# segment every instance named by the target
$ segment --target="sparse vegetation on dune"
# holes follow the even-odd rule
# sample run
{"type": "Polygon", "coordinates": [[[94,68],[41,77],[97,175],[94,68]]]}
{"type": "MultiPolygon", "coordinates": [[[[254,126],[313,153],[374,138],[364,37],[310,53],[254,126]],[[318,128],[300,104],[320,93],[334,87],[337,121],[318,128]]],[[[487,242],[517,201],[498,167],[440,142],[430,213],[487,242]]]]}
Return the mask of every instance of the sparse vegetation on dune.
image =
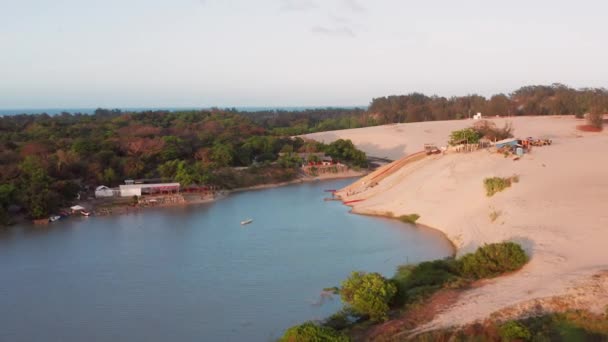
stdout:
{"type": "Polygon", "coordinates": [[[491,222],[495,222],[502,214],[502,212],[498,210],[492,210],[489,215],[490,220],[491,222]]]}
{"type": "Polygon", "coordinates": [[[472,324],[466,326],[428,332],[410,338],[411,341],[539,341],[608,341],[608,315],[596,314],[585,311],[577,310],[560,313],[551,313],[522,319],[512,320],[504,322],[490,321],[472,324]]]}
{"type": "MultiPolygon", "coordinates": [[[[528,261],[528,257],[523,249],[517,244],[510,242],[503,242],[480,247],[475,253],[467,254],[460,258],[451,258],[426,262],[415,265],[405,265],[399,266],[394,276],[388,280],[378,273],[353,272],[349,278],[343,282],[339,292],[342,299],[347,305],[343,310],[331,316],[322,323],[324,327],[333,329],[337,333],[352,334],[355,330],[359,333],[376,323],[384,321],[389,317],[397,318],[400,314],[406,315],[410,311],[425,305],[427,300],[439,290],[464,288],[477,279],[493,277],[519,269],[528,261]]],[[[288,333],[293,336],[294,328],[313,331],[308,322],[304,329],[300,326],[289,329],[288,333]]],[[[301,341],[326,341],[321,339],[301,341]]],[[[509,334],[515,334],[509,330],[509,334]]]]}
{"type": "Polygon", "coordinates": [[[594,105],[591,109],[589,113],[587,115],[587,120],[588,124],[597,129],[602,130],[603,128],[604,121],[603,116],[603,107],[602,107],[598,105],[594,105]]]}
{"type": "Polygon", "coordinates": [[[403,215],[398,217],[398,219],[402,222],[406,223],[415,224],[416,222],[420,217],[420,215],[413,213],[415,214],[403,215]]]}
{"type": "Polygon", "coordinates": [[[454,131],[450,135],[449,144],[453,146],[464,143],[471,144],[477,144],[483,138],[493,141],[500,140],[512,137],[513,128],[511,123],[507,122],[502,128],[498,128],[495,123],[487,120],[482,120],[477,122],[471,127],[454,131]]]}
{"type": "Polygon", "coordinates": [[[519,183],[519,176],[515,175],[510,177],[493,177],[484,179],[484,186],[486,190],[486,196],[490,197],[503,190],[511,186],[512,183],[519,183]]]}

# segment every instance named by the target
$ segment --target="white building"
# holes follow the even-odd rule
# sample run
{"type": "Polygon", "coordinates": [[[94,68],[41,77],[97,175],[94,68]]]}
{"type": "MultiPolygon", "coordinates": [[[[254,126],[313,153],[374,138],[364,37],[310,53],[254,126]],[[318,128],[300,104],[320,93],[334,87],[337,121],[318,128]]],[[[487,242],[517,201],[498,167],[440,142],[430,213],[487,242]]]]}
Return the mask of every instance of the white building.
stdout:
{"type": "Polygon", "coordinates": [[[157,184],[130,184],[120,185],[120,197],[129,197],[146,195],[178,193],[180,188],[180,183],[161,183],[157,184]]]}
{"type": "Polygon", "coordinates": [[[106,186],[102,185],[103,186],[98,186],[95,191],[95,197],[98,198],[104,198],[113,197],[117,195],[118,191],[110,188],[106,186]]]}

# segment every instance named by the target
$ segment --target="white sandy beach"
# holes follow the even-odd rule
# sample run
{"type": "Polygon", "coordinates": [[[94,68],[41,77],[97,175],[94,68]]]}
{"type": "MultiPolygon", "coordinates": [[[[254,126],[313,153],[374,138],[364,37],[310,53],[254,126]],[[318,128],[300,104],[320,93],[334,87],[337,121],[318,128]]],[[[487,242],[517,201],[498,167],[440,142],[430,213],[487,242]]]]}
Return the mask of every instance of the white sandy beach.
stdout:
{"type": "MultiPolygon", "coordinates": [[[[364,200],[353,204],[353,211],[357,213],[384,214],[390,211],[396,215],[416,213],[420,215],[419,223],[441,230],[458,247],[458,254],[469,252],[486,243],[508,240],[519,242],[531,256],[531,260],[520,272],[488,281],[484,286],[467,291],[456,304],[438,316],[430,326],[437,327],[463,324],[486,318],[493,314],[507,316],[546,309],[555,310],[570,307],[603,311],[608,303],[608,217],[608,133],[584,133],[576,130],[576,126],[585,122],[571,117],[520,117],[494,120],[500,128],[505,121],[512,121],[516,137],[544,137],[553,139],[553,145],[535,148],[518,162],[484,150],[471,153],[436,155],[412,162],[380,181],[377,186],[344,198],[348,200],[364,200]],[[519,174],[519,182],[492,197],[487,197],[482,183],[484,178],[495,176],[509,176],[519,174]],[[499,213],[494,223],[490,217],[491,212],[499,213]]],[[[472,120],[403,124],[312,134],[311,138],[328,141],[340,138],[350,139],[370,155],[396,158],[422,150],[424,143],[446,144],[450,131],[473,125],[472,120]]],[[[362,182],[369,176],[348,187],[349,191],[363,190],[362,182]]]]}

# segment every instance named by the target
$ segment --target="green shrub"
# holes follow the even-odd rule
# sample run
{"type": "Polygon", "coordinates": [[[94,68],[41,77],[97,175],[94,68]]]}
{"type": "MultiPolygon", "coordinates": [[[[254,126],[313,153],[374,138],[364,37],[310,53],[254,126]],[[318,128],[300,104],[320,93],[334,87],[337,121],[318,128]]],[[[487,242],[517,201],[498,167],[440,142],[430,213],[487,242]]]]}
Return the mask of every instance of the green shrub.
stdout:
{"type": "Polygon", "coordinates": [[[482,135],[473,128],[465,128],[465,129],[453,131],[450,135],[449,145],[456,145],[464,141],[470,144],[474,144],[478,143],[482,135]]]}
{"type": "Polygon", "coordinates": [[[484,179],[484,184],[486,191],[487,196],[489,197],[511,186],[512,182],[518,183],[519,179],[518,175],[513,177],[503,178],[499,177],[495,177],[489,178],[484,179]]]}
{"type": "Polygon", "coordinates": [[[317,325],[311,322],[308,322],[303,324],[289,328],[279,341],[284,342],[348,342],[349,338],[331,328],[317,325]]]}
{"type": "Polygon", "coordinates": [[[415,223],[420,217],[420,215],[416,214],[411,214],[407,215],[403,215],[398,217],[399,220],[405,223],[415,224],[415,223]]]}
{"type": "Polygon", "coordinates": [[[388,319],[389,304],[393,299],[397,291],[396,286],[391,282],[378,273],[353,272],[349,278],[342,282],[340,293],[342,300],[350,306],[357,313],[370,316],[371,320],[376,321],[382,321],[388,319]]]}
{"type": "Polygon", "coordinates": [[[349,308],[342,308],[342,309],[324,320],[322,324],[323,326],[332,328],[336,330],[342,330],[347,328],[358,321],[362,317],[349,308]]]}
{"type": "Polygon", "coordinates": [[[394,302],[397,305],[410,304],[420,302],[436,291],[450,283],[455,282],[460,278],[458,274],[459,270],[458,263],[453,259],[445,259],[426,262],[423,262],[417,265],[405,265],[399,266],[395,275],[392,279],[396,285],[398,290],[394,302]]]}
{"type": "Polygon", "coordinates": [[[531,339],[531,334],[529,330],[525,326],[521,324],[516,321],[509,321],[504,324],[500,326],[499,331],[501,338],[505,341],[522,340],[526,341],[531,339]]]}
{"type": "Polygon", "coordinates": [[[520,269],[529,259],[524,250],[518,244],[511,242],[489,244],[479,248],[475,253],[470,253],[463,256],[459,259],[461,274],[462,276],[476,279],[494,277],[502,274],[520,269]]]}
{"type": "Polygon", "coordinates": [[[603,127],[603,112],[602,108],[597,106],[593,106],[591,110],[587,115],[587,123],[593,127],[599,129],[600,131],[603,127]]]}

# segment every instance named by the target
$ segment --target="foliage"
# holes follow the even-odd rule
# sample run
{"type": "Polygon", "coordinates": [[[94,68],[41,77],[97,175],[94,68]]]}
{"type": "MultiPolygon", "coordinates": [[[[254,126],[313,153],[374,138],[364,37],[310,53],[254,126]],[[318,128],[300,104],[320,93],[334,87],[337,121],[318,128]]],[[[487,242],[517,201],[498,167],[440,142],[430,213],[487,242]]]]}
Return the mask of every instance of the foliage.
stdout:
{"type": "Polygon", "coordinates": [[[420,217],[420,215],[413,213],[415,214],[403,215],[398,217],[399,220],[405,223],[415,224],[416,222],[420,217]]]}
{"type": "Polygon", "coordinates": [[[499,333],[503,340],[508,341],[518,340],[522,340],[526,341],[531,338],[531,334],[529,330],[522,324],[515,321],[509,321],[501,325],[499,329],[499,333]]]}
{"type": "Polygon", "coordinates": [[[486,196],[490,197],[499,192],[511,186],[512,183],[519,183],[519,176],[515,175],[511,177],[502,178],[500,177],[493,177],[484,179],[484,186],[486,190],[486,196]]]}
{"type": "Polygon", "coordinates": [[[422,301],[438,290],[446,287],[455,288],[467,285],[467,279],[475,279],[495,276],[521,268],[529,259],[520,246],[511,242],[504,242],[480,247],[475,253],[466,255],[458,259],[450,258],[421,263],[416,265],[405,265],[399,266],[396,273],[391,280],[396,284],[398,291],[393,304],[399,306],[418,303],[422,301]]]}
{"type": "Polygon", "coordinates": [[[322,325],[328,327],[338,330],[342,330],[347,328],[351,326],[361,319],[361,316],[348,307],[343,308],[323,321],[322,325]]]}
{"type": "Polygon", "coordinates": [[[28,213],[31,218],[37,219],[42,218],[47,215],[52,208],[56,207],[57,203],[57,197],[55,193],[51,191],[51,184],[53,180],[49,177],[40,160],[32,156],[28,156],[20,165],[21,176],[20,183],[21,196],[28,209],[28,213]]]}
{"type": "Polygon", "coordinates": [[[1,184],[0,187],[0,226],[10,224],[10,219],[8,215],[8,207],[13,200],[16,194],[16,190],[14,185],[10,184],[1,184]]]}
{"type": "Polygon", "coordinates": [[[479,132],[472,128],[465,128],[465,129],[453,131],[450,135],[449,145],[456,145],[465,142],[470,144],[474,144],[479,142],[479,141],[482,136],[479,132]]]}
{"type": "Polygon", "coordinates": [[[292,168],[299,167],[302,163],[302,158],[295,154],[290,152],[283,155],[278,159],[278,163],[281,167],[286,168],[292,168]]]}
{"type": "Polygon", "coordinates": [[[345,342],[350,341],[348,337],[338,332],[331,328],[317,325],[311,322],[308,322],[303,324],[289,328],[279,341],[282,342],[345,342]]]}
{"type": "Polygon", "coordinates": [[[478,248],[476,252],[467,254],[463,256],[459,259],[461,272],[461,275],[468,278],[476,279],[494,277],[502,274],[520,269],[529,259],[527,255],[520,245],[511,242],[498,243],[488,244],[482,247],[478,248]]]}
{"type": "Polygon", "coordinates": [[[342,282],[340,293],[342,300],[350,306],[357,313],[370,316],[373,321],[382,321],[388,318],[389,305],[397,291],[396,286],[391,282],[378,273],[353,272],[349,278],[342,282]]]}
{"type": "Polygon", "coordinates": [[[354,166],[363,167],[367,167],[367,158],[365,153],[355,148],[351,140],[339,139],[329,144],[325,149],[325,152],[334,159],[339,161],[348,162],[350,161],[354,166]]]}
{"type": "Polygon", "coordinates": [[[411,304],[420,302],[436,291],[451,283],[455,283],[459,278],[459,267],[456,260],[450,258],[447,259],[424,262],[417,265],[402,265],[398,267],[397,271],[392,280],[396,285],[398,290],[394,302],[395,305],[400,306],[407,304],[411,304]]]}
{"type": "Polygon", "coordinates": [[[603,117],[603,112],[601,108],[601,107],[596,106],[592,106],[591,110],[587,115],[587,123],[591,126],[599,130],[602,130],[604,122],[603,117]]]}
{"type": "Polygon", "coordinates": [[[608,317],[581,310],[575,310],[562,313],[550,313],[537,316],[500,323],[491,321],[484,324],[474,324],[462,327],[429,332],[418,335],[412,340],[417,341],[500,341],[606,341],[608,337],[608,317]]]}
{"type": "Polygon", "coordinates": [[[82,185],[82,189],[93,189],[100,185],[116,186],[125,179],[158,178],[188,184],[213,185],[231,188],[293,180],[297,175],[296,152],[323,152],[328,149],[345,163],[360,166],[365,164],[365,154],[354,147],[351,142],[342,141],[329,145],[286,136],[274,129],[281,127],[301,127],[304,134],[332,125],[323,124],[324,120],[332,120],[337,128],[357,127],[370,124],[365,120],[359,122],[359,116],[365,116],[365,111],[360,109],[328,109],[298,112],[272,112],[242,113],[232,110],[213,110],[172,112],[163,111],[123,112],[119,110],[97,109],[93,115],[74,114],[46,115],[16,115],[0,117],[0,184],[11,184],[19,196],[11,196],[10,202],[0,208],[0,219],[4,221],[8,217],[7,206],[14,204],[23,207],[31,217],[42,217],[73,200],[74,184],[82,185]],[[36,169],[27,166],[26,158],[35,158],[36,169]],[[280,151],[295,154],[279,159],[280,151]]]}
{"type": "Polygon", "coordinates": [[[513,130],[512,123],[508,122],[504,124],[503,128],[497,128],[495,123],[487,120],[483,120],[475,123],[473,129],[482,137],[491,140],[491,141],[496,140],[496,141],[505,139],[513,137],[513,130]]]}
{"type": "Polygon", "coordinates": [[[469,118],[475,113],[480,112],[485,116],[540,115],[581,115],[588,112],[592,106],[596,105],[605,110],[608,106],[608,90],[601,88],[590,88],[574,89],[562,84],[555,84],[549,85],[535,85],[522,87],[509,94],[497,94],[487,98],[476,94],[449,98],[415,93],[376,98],[372,100],[369,110],[373,114],[377,124],[440,120],[447,120],[469,118]]]}

